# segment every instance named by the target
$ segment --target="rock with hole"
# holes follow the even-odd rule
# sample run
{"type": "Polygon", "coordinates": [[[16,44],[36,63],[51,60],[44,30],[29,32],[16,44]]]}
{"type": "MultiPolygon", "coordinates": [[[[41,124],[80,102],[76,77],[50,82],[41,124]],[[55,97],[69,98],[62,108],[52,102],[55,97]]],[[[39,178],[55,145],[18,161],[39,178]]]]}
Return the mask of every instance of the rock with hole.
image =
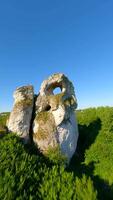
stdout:
{"type": "Polygon", "coordinates": [[[75,95],[74,88],[72,82],[63,74],[54,74],[42,83],[39,94],[36,101],[35,118],[33,124],[33,140],[43,154],[48,155],[51,149],[54,153],[55,149],[60,150],[61,155],[62,155],[66,158],[67,162],[69,162],[75,152],[77,144],[78,136],[78,128],[75,114],[75,110],[77,107],[77,101],[75,95]],[[60,88],[61,92],[57,94],[55,93],[54,95],[54,91],[56,88],[60,88]]]}

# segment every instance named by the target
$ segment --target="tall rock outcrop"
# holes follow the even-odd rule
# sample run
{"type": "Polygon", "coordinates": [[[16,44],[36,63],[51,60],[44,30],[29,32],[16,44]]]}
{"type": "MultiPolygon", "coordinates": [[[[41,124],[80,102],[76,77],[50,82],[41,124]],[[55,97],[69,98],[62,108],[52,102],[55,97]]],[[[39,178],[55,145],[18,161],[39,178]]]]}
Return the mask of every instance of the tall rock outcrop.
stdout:
{"type": "Polygon", "coordinates": [[[58,154],[63,156],[69,162],[74,153],[76,149],[78,137],[78,130],[76,118],[75,114],[75,110],[77,106],[77,101],[75,95],[74,88],[72,82],[63,74],[58,73],[51,76],[46,80],[44,80],[41,86],[40,91],[38,95],[34,95],[34,91],[32,86],[26,86],[18,88],[16,90],[14,93],[14,106],[9,118],[8,123],[8,127],[9,131],[16,133],[20,137],[24,138],[24,142],[28,142],[31,137],[30,133],[32,133],[33,140],[37,147],[44,155],[49,156],[50,153],[58,154]],[[60,93],[54,95],[54,91],[56,88],[60,88],[60,93]]]}
{"type": "Polygon", "coordinates": [[[8,127],[9,131],[16,133],[19,136],[23,138],[26,143],[29,139],[29,134],[30,126],[32,115],[34,100],[34,91],[33,86],[27,85],[29,86],[25,86],[17,88],[15,92],[14,93],[14,106],[9,118],[8,123],[8,127]]]}
{"type": "Polygon", "coordinates": [[[77,106],[77,101],[76,99],[73,85],[69,80],[64,74],[54,74],[42,83],[39,94],[36,101],[35,115],[36,115],[33,125],[33,140],[36,144],[43,154],[47,154],[51,151],[55,151],[55,149],[60,150],[61,154],[65,156],[67,160],[69,162],[74,153],[76,149],[78,137],[78,130],[76,118],[75,114],[75,110],[77,106]],[[54,89],[58,87],[62,90],[59,94],[54,94],[54,89]]]}

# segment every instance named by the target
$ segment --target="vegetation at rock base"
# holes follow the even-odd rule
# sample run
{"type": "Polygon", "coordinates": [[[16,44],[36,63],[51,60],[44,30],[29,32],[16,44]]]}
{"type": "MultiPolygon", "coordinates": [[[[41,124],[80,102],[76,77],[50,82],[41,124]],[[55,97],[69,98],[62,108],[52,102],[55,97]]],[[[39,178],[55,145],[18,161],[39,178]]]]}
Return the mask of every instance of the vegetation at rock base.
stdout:
{"type": "Polygon", "coordinates": [[[7,134],[0,139],[0,199],[3,200],[7,199],[10,200],[16,199],[19,200],[27,199],[32,200],[36,199],[53,200],[68,200],[72,199],[77,200],[94,200],[98,199],[103,200],[113,200],[113,132],[113,107],[101,107],[99,108],[93,108],[82,110],[77,111],[77,116],[79,127],[79,137],[78,144],[76,152],[71,161],[69,166],[66,169],[58,160],[58,163],[48,159],[42,155],[37,151],[33,145],[23,145],[20,139],[13,134],[7,134]]]}
{"type": "Polygon", "coordinates": [[[0,113],[0,135],[6,133],[6,129],[7,131],[6,127],[6,123],[8,119],[10,113],[8,112],[6,113],[0,113]]]}
{"type": "Polygon", "coordinates": [[[60,163],[58,164],[68,163],[67,157],[63,155],[62,154],[60,148],[60,146],[58,145],[56,146],[53,147],[55,148],[51,147],[50,147],[44,155],[49,158],[49,160],[53,162],[54,164],[57,163],[55,164],[60,163]]]}
{"type": "Polygon", "coordinates": [[[4,112],[6,113],[0,113],[0,125],[2,126],[6,126],[6,123],[10,113],[8,112],[4,112]]]}
{"type": "Polygon", "coordinates": [[[41,155],[38,154],[33,146],[26,145],[26,146],[23,145],[20,139],[12,134],[8,134],[1,139],[0,146],[0,174],[1,172],[0,181],[0,199],[16,200],[31,199],[41,199],[54,200],[59,199],[61,200],[66,198],[67,200],[74,199],[82,199],[83,196],[87,200],[87,199],[92,200],[96,200],[97,193],[94,189],[92,180],[84,175],[82,178],[74,177],[74,174],[65,170],[63,165],[54,164],[41,155]]]}

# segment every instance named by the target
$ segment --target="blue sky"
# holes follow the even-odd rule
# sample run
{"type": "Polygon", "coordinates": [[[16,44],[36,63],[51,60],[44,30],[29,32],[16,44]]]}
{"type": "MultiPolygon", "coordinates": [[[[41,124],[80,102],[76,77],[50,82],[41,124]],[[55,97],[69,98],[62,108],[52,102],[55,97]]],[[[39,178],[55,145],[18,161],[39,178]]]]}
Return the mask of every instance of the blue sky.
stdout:
{"type": "Polygon", "coordinates": [[[35,93],[38,93],[41,82],[53,73],[60,72],[64,73],[73,81],[78,102],[79,108],[91,107],[108,105],[109,106],[113,106],[113,0],[36,0],[21,0],[17,1],[13,0],[1,0],[0,3],[0,112],[5,111],[10,111],[12,108],[13,99],[12,94],[16,87],[29,84],[33,84],[35,89],[35,93]]]}

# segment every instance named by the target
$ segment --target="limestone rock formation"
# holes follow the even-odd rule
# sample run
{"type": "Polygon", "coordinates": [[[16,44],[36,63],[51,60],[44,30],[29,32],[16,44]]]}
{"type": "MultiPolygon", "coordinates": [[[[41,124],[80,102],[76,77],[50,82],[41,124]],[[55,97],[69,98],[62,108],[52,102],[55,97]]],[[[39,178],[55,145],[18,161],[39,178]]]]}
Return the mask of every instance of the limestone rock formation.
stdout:
{"type": "Polygon", "coordinates": [[[71,161],[70,160],[74,153],[76,149],[78,137],[78,129],[75,114],[75,110],[77,106],[77,101],[76,99],[73,85],[69,80],[64,74],[54,74],[42,83],[40,91],[35,104],[35,117],[33,125],[33,140],[44,155],[48,153],[51,148],[53,151],[59,147],[62,154],[63,155],[67,158],[67,161],[71,161]],[[61,93],[57,94],[54,94],[54,89],[58,87],[61,89],[61,93]]]}
{"type": "Polygon", "coordinates": [[[9,118],[8,123],[8,127],[9,131],[16,133],[19,136],[25,139],[24,140],[26,143],[29,139],[29,134],[30,126],[32,115],[34,100],[34,91],[33,86],[27,85],[29,86],[25,86],[17,88],[15,92],[14,93],[14,106],[9,118]]]}
{"type": "Polygon", "coordinates": [[[77,101],[76,99],[73,85],[69,79],[63,74],[58,73],[51,76],[46,80],[44,80],[41,86],[40,91],[38,95],[34,95],[33,86],[26,86],[18,88],[14,93],[14,106],[9,118],[8,123],[8,130],[15,133],[20,137],[24,138],[24,142],[28,142],[31,137],[30,133],[32,133],[32,137],[34,142],[38,148],[44,155],[48,155],[50,151],[54,152],[58,150],[67,160],[69,162],[74,153],[76,149],[78,137],[78,130],[76,118],[75,114],[75,110],[77,106],[77,101]],[[55,88],[60,88],[61,92],[57,94],[54,94],[55,88]]]}

